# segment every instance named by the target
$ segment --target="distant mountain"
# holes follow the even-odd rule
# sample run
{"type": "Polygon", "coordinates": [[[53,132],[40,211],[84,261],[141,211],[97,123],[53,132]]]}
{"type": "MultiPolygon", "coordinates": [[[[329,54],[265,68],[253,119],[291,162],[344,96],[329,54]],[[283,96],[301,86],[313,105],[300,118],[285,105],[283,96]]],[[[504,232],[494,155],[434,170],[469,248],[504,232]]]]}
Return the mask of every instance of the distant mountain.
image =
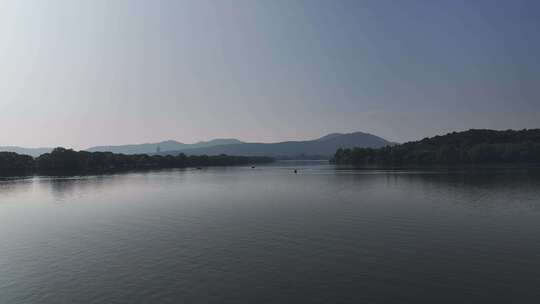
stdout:
{"type": "Polygon", "coordinates": [[[24,155],[29,155],[35,157],[36,157],[42,154],[51,152],[54,148],[48,148],[44,147],[38,148],[26,148],[14,146],[0,146],[0,152],[13,152],[24,155]]]}
{"type": "MultiPolygon", "coordinates": [[[[268,156],[289,159],[296,159],[331,158],[338,148],[365,147],[376,148],[394,144],[376,136],[360,132],[346,134],[338,133],[329,134],[315,140],[301,141],[292,141],[273,143],[245,143],[237,139],[225,138],[206,141],[202,141],[192,144],[187,144],[172,140],[153,143],[103,146],[97,146],[86,149],[86,151],[93,152],[109,152],[125,154],[156,154],[159,146],[160,155],[175,155],[180,153],[184,153],[190,155],[215,155],[224,154],[240,156],[268,156]]],[[[0,151],[13,152],[32,156],[36,157],[42,154],[51,152],[54,148],[26,148],[10,146],[0,147],[0,151]]]]}
{"type": "Polygon", "coordinates": [[[328,134],[319,138],[318,140],[325,140],[330,139],[344,135],[343,133],[332,133],[328,134]]]}
{"type": "Polygon", "coordinates": [[[215,146],[221,145],[238,144],[245,143],[237,139],[232,139],[228,138],[226,139],[215,139],[208,141],[201,141],[191,145],[190,146],[189,148],[199,148],[215,146]]]}
{"type": "Polygon", "coordinates": [[[165,141],[154,143],[120,145],[108,146],[97,146],[86,149],[86,151],[93,152],[109,152],[127,154],[151,154],[156,153],[159,147],[160,151],[167,151],[210,147],[218,145],[238,144],[243,142],[236,139],[214,139],[209,141],[203,141],[192,144],[187,144],[172,140],[165,141]]]}
{"type": "Polygon", "coordinates": [[[324,136],[318,139],[305,141],[292,141],[273,143],[242,143],[222,145],[207,147],[182,149],[167,151],[163,149],[159,154],[164,155],[175,155],[179,153],[184,153],[188,155],[217,155],[221,154],[245,156],[267,156],[281,158],[293,158],[299,156],[303,158],[307,155],[328,158],[332,157],[338,148],[364,147],[379,148],[388,145],[392,145],[392,143],[384,139],[371,134],[359,132],[344,134],[335,133],[324,136]]]}

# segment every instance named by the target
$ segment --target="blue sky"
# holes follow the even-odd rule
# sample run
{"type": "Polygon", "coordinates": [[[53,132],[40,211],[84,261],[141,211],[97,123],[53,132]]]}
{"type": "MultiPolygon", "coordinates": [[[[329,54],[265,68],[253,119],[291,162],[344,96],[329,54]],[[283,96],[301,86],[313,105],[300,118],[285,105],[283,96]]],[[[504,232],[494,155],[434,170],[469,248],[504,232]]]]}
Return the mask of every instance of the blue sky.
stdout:
{"type": "Polygon", "coordinates": [[[317,137],[332,132],[365,131],[399,142],[470,128],[520,129],[540,127],[540,37],[540,3],[536,1],[314,1],[256,1],[252,0],[192,1],[55,1],[20,1],[0,1],[0,145],[89,147],[93,145],[147,142],[171,139],[188,142],[219,137],[234,137],[247,141],[267,142],[317,137]]]}

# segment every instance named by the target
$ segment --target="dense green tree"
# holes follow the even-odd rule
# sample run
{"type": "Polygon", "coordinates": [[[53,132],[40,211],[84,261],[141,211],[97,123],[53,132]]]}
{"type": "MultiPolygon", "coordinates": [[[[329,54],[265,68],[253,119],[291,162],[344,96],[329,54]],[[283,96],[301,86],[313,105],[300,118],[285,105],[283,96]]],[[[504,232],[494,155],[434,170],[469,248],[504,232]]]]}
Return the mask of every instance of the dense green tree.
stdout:
{"type": "Polygon", "coordinates": [[[34,159],[30,156],[26,155],[22,155],[12,152],[0,152],[0,174],[25,173],[32,172],[34,169],[34,159]]]}
{"type": "Polygon", "coordinates": [[[0,175],[5,175],[35,173],[94,173],[138,169],[182,168],[187,167],[240,165],[270,162],[274,159],[265,157],[231,156],[226,155],[208,156],[204,155],[200,156],[187,156],[183,153],[176,156],[167,156],[140,154],[132,155],[116,154],[109,152],[98,152],[76,151],[59,147],[54,149],[52,152],[43,154],[35,159],[30,156],[9,152],[0,152],[0,175]]]}
{"type": "Polygon", "coordinates": [[[385,147],[378,149],[365,148],[343,149],[338,149],[332,161],[339,164],[354,164],[358,165],[375,164],[456,164],[471,163],[469,164],[504,162],[508,163],[523,162],[540,162],[540,129],[529,130],[525,129],[519,131],[471,130],[463,132],[454,132],[441,136],[437,136],[399,145],[385,147]]]}

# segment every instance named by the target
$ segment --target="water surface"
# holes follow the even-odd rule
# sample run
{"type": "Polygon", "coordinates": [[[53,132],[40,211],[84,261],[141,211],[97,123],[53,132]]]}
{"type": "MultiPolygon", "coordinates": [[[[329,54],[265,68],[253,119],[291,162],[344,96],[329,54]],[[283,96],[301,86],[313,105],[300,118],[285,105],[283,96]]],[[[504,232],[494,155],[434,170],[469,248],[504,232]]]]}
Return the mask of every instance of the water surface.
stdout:
{"type": "Polygon", "coordinates": [[[355,170],[318,163],[297,163],[286,162],[270,166],[174,170],[78,177],[40,177],[0,180],[0,303],[370,303],[448,303],[471,302],[502,303],[535,303],[540,301],[540,179],[537,169],[427,170],[355,170]]]}

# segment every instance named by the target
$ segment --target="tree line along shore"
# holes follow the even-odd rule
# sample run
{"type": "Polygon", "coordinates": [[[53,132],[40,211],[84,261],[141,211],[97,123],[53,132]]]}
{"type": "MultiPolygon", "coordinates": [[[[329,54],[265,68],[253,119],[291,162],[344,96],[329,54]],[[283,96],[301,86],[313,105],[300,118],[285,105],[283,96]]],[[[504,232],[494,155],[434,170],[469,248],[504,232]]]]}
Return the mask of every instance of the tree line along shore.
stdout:
{"type": "MultiPolygon", "coordinates": [[[[335,164],[364,165],[440,165],[463,164],[519,163],[540,163],[540,129],[525,129],[520,131],[508,130],[504,131],[488,130],[472,130],[451,133],[402,144],[390,145],[380,148],[366,148],[338,149],[330,162],[335,164]]],[[[274,158],[261,156],[199,155],[201,156],[180,154],[173,156],[138,154],[131,155],[106,152],[75,151],[71,149],[57,148],[51,152],[43,154],[36,158],[11,152],[0,152],[0,175],[10,175],[52,173],[94,173],[146,169],[182,168],[191,167],[248,165],[273,162],[274,158]]]]}
{"type": "Polygon", "coordinates": [[[176,156],[166,155],[168,156],[140,154],[133,155],[119,154],[108,152],[98,152],[76,151],[71,149],[59,148],[55,148],[52,152],[43,154],[35,158],[31,156],[18,154],[13,152],[0,152],[0,175],[20,174],[51,173],[94,173],[146,169],[184,168],[189,167],[222,166],[247,165],[252,164],[268,163],[273,161],[273,158],[267,157],[234,156],[224,155],[209,156],[203,155],[199,156],[180,154],[176,156]]]}
{"type": "Polygon", "coordinates": [[[517,131],[511,130],[502,131],[490,130],[473,130],[461,132],[456,132],[392,146],[388,146],[377,149],[366,148],[338,149],[331,161],[336,164],[369,165],[431,165],[464,164],[516,163],[540,163],[540,129],[526,129],[517,131]]]}

